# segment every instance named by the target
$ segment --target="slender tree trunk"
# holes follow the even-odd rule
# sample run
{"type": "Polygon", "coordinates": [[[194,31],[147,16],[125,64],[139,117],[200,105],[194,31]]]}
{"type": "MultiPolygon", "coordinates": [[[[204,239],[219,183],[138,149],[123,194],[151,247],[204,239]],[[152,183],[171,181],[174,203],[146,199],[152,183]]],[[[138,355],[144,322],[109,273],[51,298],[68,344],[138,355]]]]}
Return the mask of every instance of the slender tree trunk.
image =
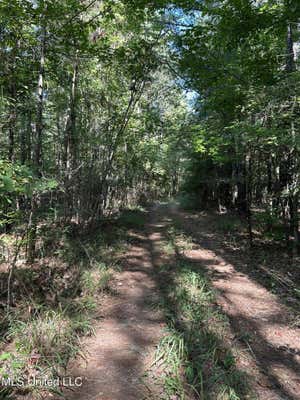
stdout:
{"type": "Polygon", "coordinates": [[[102,207],[101,214],[107,206],[108,195],[109,191],[109,186],[107,180],[109,176],[112,169],[113,165],[114,158],[121,138],[126,129],[132,114],[134,110],[136,105],[140,98],[143,92],[144,85],[144,81],[142,81],[135,90],[131,92],[130,98],[125,113],[115,137],[112,141],[108,153],[108,157],[101,181],[102,181],[101,186],[102,186],[101,193],[101,199],[102,207]]]}
{"type": "Polygon", "coordinates": [[[253,239],[252,220],[252,209],[251,211],[252,203],[252,159],[251,150],[249,150],[247,155],[246,156],[245,164],[246,174],[246,209],[247,221],[249,240],[250,247],[252,247],[253,243],[253,239]]]}
{"type": "MultiPolygon", "coordinates": [[[[290,155],[291,161],[291,171],[292,169],[291,178],[291,194],[289,198],[290,210],[290,221],[291,231],[294,239],[293,244],[293,255],[295,256],[298,254],[299,250],[300,237],[299,230],[299,216],[298,212],[299,206],[299,192],[298,194],[299,186],[299,155],[296,135],[296,131],[294,121],[291,121],[291,133],[293,141],[293,147],[290,155]]],[[[293,112],[297,102],[295,98],[293,106],[293,112]]]]}
{"type": "Polygon", "coordinates": [[[26,115],[23,115],[22,122],[22,127],[20,133],[20,162],[23,166],[26,162],[27,154],[26,147],[27,129],[26,119],[26,115]]]}
{"type": "Polygon", "coordinates": [[[31,161],[32,159],[32,138],[33,134],[32,129],[32,116],[31,111],[28,111],[28,116],[26,134],[26,159],[27,161],[31,161]]]}
{"type": "Polygon", "coordinates": [[[299,244],[299,218],[298,214],[299,202],[298,194],[289,197],[290,222],[290,229],[293,236],[293,256],[295,256],[298,254],[299,244]]]}
{"type": "Polygon", "coordinates": [[[70,100],[70,111],[66,128],[66,141],[67,146],[66,151],[68,156],[66,157],[69,169],[73,170],[72,169],[76,168],[77,161],[78,145],[78,141],[76,129],[76,108],[77,96],[78,74],[78,58],[76,57],[73,67],[73,72],[71,85],[70,100]]]}
{"type": "MultiPolygon", "coordinates": [[[[293,255],[296,255],[298,253],[299,245],[299,225],[298,208],[299,206],[298,189],[299,182],[298,171],[299,164],[298,159],[298,153],[295,129],[294,122],[292,119],[291,125],[291,134],[293,141],[293,146],[290,155],[289,159],[290,183],[288,186],[290,194],[288,202],[289,203],[290,219],[290,229],[294,239],[293,242],[293,255]]],[[[285,72],[290,73],[296,70],[294,49],[293,48],[293,35],[292,26],[289,22],[287,29],[287,50],[285,72]]],[[[292,118],[295,107],[298,101],[295,98],[292,108],[292,118]]]]}
{"type": "Polygon", "coordinates": [[[40,61],[38,83],[38,100],[37,109],[36,132],[36,140],[35,147],[34,162],[37,172],[39,176],[41,175],[42,157],[42,150],[43,128],[43,121],[44,99],[44,86],[45,64],[45,55],[46,33],[45,24],[42,28],[41,36],[40,51],[40,61]]]}
{"type": "Polygon", "coordinates": [[[78,74],[78,57],[76,56],[73,66],[73,71],[71,83],[69,113],[68,117],[65,132],[64,147],[65,155],[64,153],[65,179],[65,189],[66,193],[65,206],[65,218],[69,213],[68,217],[72,217],[74,208],[74,202],[77,203],[76,199],[74,199],[75,191],[73,186],[72,188],[72,173],[74,173],[77,165],[78,147],[78,141],[76,129],[76,110],[77,96],[78,74]]]}
{"type": "Polygon", "coordinates": [[[296,68],[295,63],[294,57],[295,57],[294,53],[293,44],[293,37],[292,26],[289,22],[287,29],[287,47],[286,60],[285,71],[289,73],[295,71],[296,68]]]}
{"type": "Polygon", "coordinates": [[[29,218],[27,233],[27,250],[26,259],[28,264],[30,264],[34,262],[36,255],[36,242],[37,226],[35,218],[35,214],[37,209],[36,198],[33,194],[33,197],[31,203],[31,209],[30,213],[29,218]]]}
{"type": "MultiPolygon", "coordinates": [[[[43,121],[44,99],[44,85],[45,63],[46,28],[44,24],[43,24],[41,32],[40,53],[40,62],[38,82],[38,100],[37,107],[36,134],[36,139],[34,157],[34,163],[36,172],[39,177],[41,177],[42,171],[41,172],[42,162],[42,150],[43,128],[43,121]]],[[[33,193],[31,201],[31,208],[30,221],[28,231],[28,245],[27,262],[32,263],[36,256],[36,247],[37,225],[38,196],[36,193],[35,193],[33,193]]]]}
{"type": "Polygon", "coordinates": [[[9,142],[8,157],[9,161],[14,162],[15,142],[16,120],[16,89],[14,81],[11,85],[10,92],[10,97],[11,97],[9,109],[10,109],[9,114],[9,125],[8,129],[9,137],[9,142]]]}

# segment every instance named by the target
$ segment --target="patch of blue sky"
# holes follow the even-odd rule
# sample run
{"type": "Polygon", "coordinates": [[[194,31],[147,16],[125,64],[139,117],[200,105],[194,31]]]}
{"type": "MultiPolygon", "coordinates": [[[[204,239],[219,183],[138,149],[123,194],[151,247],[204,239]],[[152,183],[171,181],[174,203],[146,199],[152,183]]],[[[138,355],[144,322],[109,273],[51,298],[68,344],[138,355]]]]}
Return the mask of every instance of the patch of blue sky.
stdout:
{"type": "Polygon", "coordinates": [[[169,6],[165,11],[164,16],[167,24],[169,24],[172,29],[178,34],[183,33],[187,30],[192,28],[197,22],[201,16],[201,12],[195,8],[190,10],[177,7],[173,7],[169,6]]]}

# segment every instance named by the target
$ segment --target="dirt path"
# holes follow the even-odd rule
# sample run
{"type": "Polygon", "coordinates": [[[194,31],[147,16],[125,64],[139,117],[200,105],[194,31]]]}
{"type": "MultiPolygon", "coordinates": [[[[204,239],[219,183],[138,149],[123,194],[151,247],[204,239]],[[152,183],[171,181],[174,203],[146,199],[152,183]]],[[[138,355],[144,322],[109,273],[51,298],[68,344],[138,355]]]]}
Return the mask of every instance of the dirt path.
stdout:
{"type": "Polygon", "coordinates": [[[300,329],[294,328],[289,310],[281,304],[278,298],[243,272],[238,267],[243,261],[242,255],[238,253],[235,257],[222,246],[222,242],[216,233],[212,231],[212,221],[205,215],[192,215],[183,212],[173,211],[173,215],[180,220],[182,225],[193,237],[197,245],[195,249],[184,252],[185,257],[190,260],[199,263],[199,267],[205,268],[210,277],[212,282],[218,293],[218,303],[229,318],[231,325],[231,330],[235,338],[244,340],[236,340],[235,346],[248,348],[247,356],[239,360],[239,366],[250,374],[254,379],[255,390],[259,399],[264,400],[293,400],[300,399],[300,329]]]}
{"type": "MultiPolygon", "coordinates": [[[[162,314],[150,307],[159,295],[156,278],[155,267],[161,256],[156,251],[162,241],[166,224],[167,216],[155,211],[144,232],[130,232],[132,243],[123,260],[123,270],[116,275],[114,286],[117,295],[105,299],[101,310],[102,318],[95,328],[96,334],[84,342],[88,355],[86,361],[76,362],[71,367],[71,374],[86,377],[83,386],[78,390],[67,393],[67,400],[126,400],[165,399],[162,389],[155,378],[150,379],[145,376],[154,357],[156,346],[163,335],[165,324],[162,314]]],[[[300,399],[300,341],[299,330],[290,328],[287,310],[279,302],[276,297],[246,275],[235,269],[235,265],[227,259],[225,250],[220,248],[210,234],[205,218],[194,221],[190,215],[173,211],[172,217],[182,220],[183,224],[196,239],[197,243],[192,250],[185,250],[184,256],[206,270],[218,292],[218,302],[230,320],[234,345],[247,350],[247,355],[238,359],[238,367],[250,374],[254,380],[254,388],[260,400],[293,400],[300,399]]]]}
{"type": "Polygon", "coordinates": [[[66,394],[68,400],[137,400],[161,398],[162,389],[153,378],[149,380],[145,375],[149,375],[149,367],[154,359],[157,344],[162,336],[165,325],[163,317],[159,311],[153,311],[152,305],[156,301],[158,293],[154,276],[152,244],[151,240],[155,237],[156,224],[148,223],[145,231],[129,233],[131,245],[122,262],[122,271],[116,274],[113,285],[113,289],[116,295],[107,297],[101,307],[101,319],[95,328],[96,334],[84,342],[87,353],[87,359],[79,363],[76,360],[70,371],[73,376],[84,376],[84,383],[81,388],[66,394]]]}

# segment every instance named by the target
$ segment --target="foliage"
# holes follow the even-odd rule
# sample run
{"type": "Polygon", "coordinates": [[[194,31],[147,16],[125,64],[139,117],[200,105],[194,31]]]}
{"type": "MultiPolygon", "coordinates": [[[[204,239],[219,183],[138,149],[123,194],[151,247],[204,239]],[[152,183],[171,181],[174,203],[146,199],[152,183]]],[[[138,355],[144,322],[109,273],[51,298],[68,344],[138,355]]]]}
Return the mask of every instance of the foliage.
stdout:
{"type": "MultiPolygon", "coordinates": [[[[23,296],[37,308],[46,307],[46,311],[31,316],[28,325],[22,320],[15,325],[5,316],[3,332],[11,324],[11,338],[28,357],[37,346],[41,354],[55,356],[55,364],[59,364],[59,354],[51,354],[54,346],[61,351],[64,365],[77,345],[77,333],[91,333],[91,317],[96,307],[98,295],[109,289],[111,271],[102,264],[115,266],[124,247],[124,230],[142,228],[147,217],[145,210],[133,211],[138,206],[146,207],[154,201],[177,197],[185,208],[217,208],[221,214],[233,209],[246,218],[250,246],[261,232],[272,240],[284,241],[294,258],[300,248],[299,217],[299,176],[300,80],[298,55],[300,6],[296,0],[262,1],[159,0],[82,1],[78,0],[2,0],[0,6],[0,229],[3,248],[4,277],[8,309],[23,296]],[[96,229],[101,221],[110,226],[116,215],[118,229],[103,233],[96,229]],[[47,256],[66,264],[60,269],[48,267],[47,256]],[[262,212],[257,218],[260,233],[254,232],[255,208],[262,212]],[[96,230],[96,235],[87,242],[84,235],[96,230]],[[58,331],[66,338],[68,350],[64,355],[64,339],[58,331]],[[21,288],[29,286],[29,297],[21,288]],[[47,328],[51,332],[43,342],[47,328]]],[[[168,391],[183,395],[186,389],[180,380],[181,366],[189,385],[198,393],[219,391],[216,396],[234,399],[243,397],[230,350],[218,358],[219,333],[204,330],[202,325],[209,318],[219,318],[211,306],[211,291],[206,280],[188,265],[180,265],[176,270],[173,289],[166,294],[170,319],[170,333],[163,344],[163,354],[174,370],[167,383],[168,391]],[[176,304],[187,324],[178,331],[171,302],[176,304]],[[211,370],[214,382],[203,374],[204,365],[211,370]],[[196,325],[197,335],[189,328],[196,325]],[[221,386],[220,373],[226,378],[221,386]],[[198,342],[208,350],[198,348],[198,342]]],[[[238,224],[229,218],[214,228],[227,235],[239,229],[238,224]]],[[[171,257],[176,249],[175,232],[170,232],[165,248],[171,257]]],[[[15,359],[4,354],[2,364],[15,359]]]]}

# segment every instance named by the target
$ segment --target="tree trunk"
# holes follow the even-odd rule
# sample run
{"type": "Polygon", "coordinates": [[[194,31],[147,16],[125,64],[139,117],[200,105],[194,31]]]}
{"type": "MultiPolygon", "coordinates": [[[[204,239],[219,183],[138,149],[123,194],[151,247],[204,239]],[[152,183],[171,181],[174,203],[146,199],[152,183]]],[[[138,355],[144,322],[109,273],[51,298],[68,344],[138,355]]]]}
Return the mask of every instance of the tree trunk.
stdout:
{"type": "Polygon", "coordinates": [[[43,120],[44,98],[44,85],[45,63],[45,55],[46,33],[46,29],[43,25],[41,34],[40,53],[40,64],[39,68],[38,89],[38,100],[37,109],[36,132],[36,140],[35,147],[34,162],[38,175],[41,176],[42,154],[42,148],[43,126],[43,120]]]}
{"type": "Polygon", "coordinates": [[[10,98],[11,96],[9,108],[10,109],[9,114],[9,125],[8,129],[9,137],[9,141],[8,158],[10,162],[14,162],[15,142],[16,118],[16,91],[15,84],[14,81],[11,85],[10,92],[10,98]]]}
{"type": "Polygon", "coordinates": [[[253,243],[252,219],[252,209],[251,211],[252,203],[252,157],[250,149],[247,155],[245,160],[246,180],[246,209],[247,221],[249,240],[250,247],[252,247],[253,243]]]}
{"type": "MultiPolygon", "coordinates": [[[[44,24],[41,32],[40,55],[40,62],[38,82],[38,102],[37,107],[36,134],[36,139],[34,157],[34,164],[37,175],[41,178],[42,170],[41,172],[42,162],[42,148],[43,126],[44,93],[45,54],[46,34],[46,29],[44,24]]],[[[37,225],[37,217],[38,201],[37,194],[32,194],[31,208],[30,221],[28,229],[28,243],[27,262],[32,263],[36,256],[36,247],[37,225]]]]}
{"type": "Polygon", "coordinates": [[[287,31],[287,47],[286,60],[285,71],[289,73],[295,71],[296,67],[295,65],[293,43],[293,38],[292,25],[290,24],[288,24],[287,31]]]}
{"type": "Polygon", "coordinates": [[[66,194],[65,203],[65,217],[72,217],[73,213],[74,205],[74,187],[72,187],[72,174],[75,170],[77,165],[78,147],[78,141],[76,129],[76,104],[77,96],[78,74],[78,60],[77,55],[73,65],[73,72],[71,84],[70,96],[69,113],[65,130],[64,147],[64,157],[65,179],[65,190],[66,194]]]}

